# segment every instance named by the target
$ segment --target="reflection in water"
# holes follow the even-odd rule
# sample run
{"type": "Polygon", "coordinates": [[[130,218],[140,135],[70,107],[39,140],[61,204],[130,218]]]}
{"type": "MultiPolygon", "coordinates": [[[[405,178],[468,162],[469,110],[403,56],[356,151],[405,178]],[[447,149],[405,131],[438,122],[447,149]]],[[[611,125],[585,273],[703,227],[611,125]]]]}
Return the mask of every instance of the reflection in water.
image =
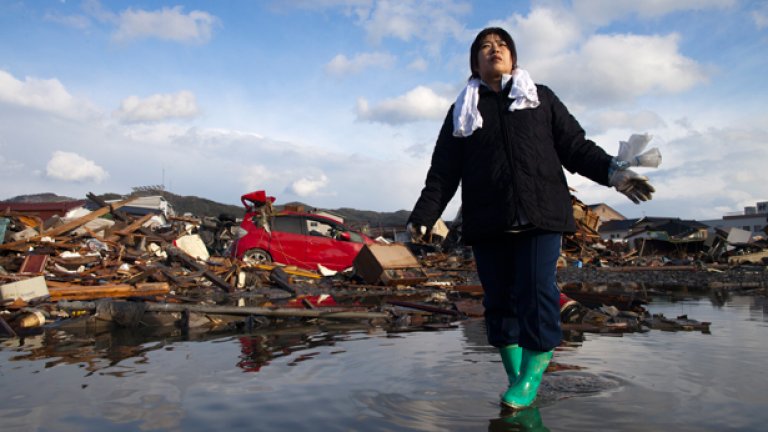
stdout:
{"type": "Polygon", "coordinates": [[[99,330],[42,329],[40,334],[22,339],[0,341],[0,392],[6,396],[0,408],[3,432],[37,430],[108,430],[112,432],[139,430],[289,430],[294,431],[329,430],[432,431],[455,430],[530,431],[565,430],[764,430],[766,398],[764,388],[755,384],[764,369],[767,307],[765,295],[734,295],[719,308],[706,296],[674,303],[665,298],[651,304],[652,309],[673,317],[682,313],[714,323],[712,334],[653,331],[619,337],[590,333],[578,334],[558,348],[551,369],[546,373],[534,408],[515,412],[500,412],[498,397],[507,382],[497,350],[487,344],[483,319],[464,320],[457,330],[399,333],[361,324],[287,325],[247,331],[214,331],[186,335],[174,328],[99,330]]]}
{"type": "Polygon", "coordinates": [[[138,430],[179,430],[181,420],[184,416],[184,411],[179,401],[169,401],[165,396],[154,394],[140,395],[136,400],[120,401],[111,400],[100,413],[102,417],[117,424],[135,423],[138,430]]]}
{"type": "Polygon", "coordinates": [[[768,298],[765,296],[756,296],[752,298],[752,303],[750,307],[751,314],[753,319],[768,322],[768,298]]]}
{"type": "MultiPolygon", "coordinates": [[[[209,331],[194,334],[184,333],[174,326],[98,329],[80,327],[64,329],[46,328],[39,334],[20,339],[3,342],[0,348],[17,351],[17,355],[10,357],[9,361],[22,361],[45,360],[45,369],[64,364],[79,365],[91,374],[98,371],[106,375],[125,376],[134,370],[127,366],[116,368],[124,360],[133,359],[133,364],[148,363],[147,353],[160,349],[173,350],[173,343],[192,340],[203,342],[230,336],[238,337],[242,354],[237,366],[248,372],[257,372],[272,360],[320,346],[332,346],[341,341],[350,340],[353,336],[349,332],[371,329],[365,324],[355,323],[345,324],[332,323],[325,325],[296,325],[281,327],[275,326],[245,334],[231,330],[209,331]],[[116,369],[106,373],[107,368],[116,369]]],[[[310,352],[303,352],[292,362],[297,363],[311,359],[315,355],[310,352]]]]}
{"type": "Polygon", "coordinates": [[[511,431],[548,432],[548,428],[544,426],[538,407],[531,407],[523,410],[519,410],[503,409],[499,418],[491,419],[488,427],[488,431],[495,432],[511,431]]]}
{"type": "MultiPolygon", "coordinates": [[[[157,339],[158,335],[153,333],[155,343],[148,345],[141,345],[136,338],[136,330],[121,329],[117,331],[86,334],[82,333],[73,333],[56,329],[46,329],[42,334],[21,339],[17,348],[19,354],[10,358],[11,361],[34,360],[46,359],[45,368],[50,368],[61,364],[80,365],[86,370],[92,373],[116,365],[127,358],[138,358],[142,361],[146,361],[146,353],[164,347],[164,339],[157,339]]],[[[149,340],[142,337],[143,341],[149,340]]],[[[121,371],[114,374],[120,375],[121,371]]]]}
{"type": "Polygon", "coordinates": [[[709,294],[709,298],[712,305],[718,308],[722,308],[731,298],[730,291],[725,289],[712,289],[709,294]]]}
{"type": "MultiPolygon", "coordinates": [[[[370,329],[365,324],[345,324],[331,324],[320,326],[299,326],[280,328],[272,328],[242,336],[238,338],[241,348],[241,355],[237,366],[248,372],[257,372],[277,358],[290,356],[294,352],[303,351],[288,365],[293,365],[311,359],[316,356],[318,352],[303,352],[321,346],[334,346],[337,342],[350,340],[354,335],[348,333],[350,332],[370,329]]],[[[345,351],[339,350],[331,353],[335,354],[345,351]]]]}
{"type": "Polygon", "coordinates": [[[448,430],[471,430],[485,420],[477,411],[477,407],[466,400],[466,395],[458,394],[437,394],[427,391],[417,392],[408,395],[397,393],[387,393],[371,392],[357,395],[355,399],[377,415],[368,418],[386,418],[390,427],[385,430],[405,430],[441,432],[448,430]]]}

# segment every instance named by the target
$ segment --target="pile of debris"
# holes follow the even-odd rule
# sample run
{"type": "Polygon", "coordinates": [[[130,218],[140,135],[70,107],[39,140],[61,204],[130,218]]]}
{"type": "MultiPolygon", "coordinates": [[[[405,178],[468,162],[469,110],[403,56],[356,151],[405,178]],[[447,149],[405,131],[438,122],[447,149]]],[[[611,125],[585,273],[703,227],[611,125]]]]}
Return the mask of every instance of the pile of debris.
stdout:
{"type": "MultiPolygon", "coordinates": [[[[428,281],[427,276],[413,255],[402,245],[374,245],[360,256],[356,273],[325,277],[314,271],[271,264],[247,263],[229,256],[210,253],[220,248],[207,246],[201,233],[206,228],[206,221],[190,217],[169,216],[157,224],[154,213],[134,217],[120,210],[134,199],[108,203],[89,193],[88,198],[99,206],[96,210],[71,218],[53,217],[45,219],[6,210],[2,215],[5,242],[0,245],[0,334],[7,336],[23,335],[33,329],[78,321],[85,327],[101,326],[105,323],[115,326],[170,325],[188,328],[239,327],[248,324],[267,325],[286,320],[365,320],[377,323],[418,323],[422,325],[440,325],[440,319],[425,320],[423,308],[409,308],[404,297],[422,299],[446,293],[429,285],[414,289],[410,285],[428,281]],[[395,261],[383,267],[377,255],[392,256],[395,261]]],[[[451,310],[443,321],[448,322],[458,314],[451,310]]]]}
{"type": "MultiPolygon", "coordinates": [[[[174,328],[181,332],[219,330],[236,331],[301,322],[354,320],[398,331],[433,329],[451,326],[458,319],[483,316],[482,293],[471,254],[466,247],[434,248],[401,243],[365,245],[351,270],[326,277],[315,271],[274,264],[244,262],[224,253],[228,228],[234,224],[213,223],[190,216],[131,215],[120,210],[133,202],[134,198],[108,203],[89,193],[88,197],[97,207],[72,217],[53,216],[46,219],[6,210],[0,217],[5,240],[0,246],[0,337],[21,337],[51,329],[106,329],[155,326],[174,328]],[[212,227],[218,233],[212,237],[204,232],[212,227]]],[[[658,325],[685,330],[704,330],[709,325],[682,318],[675,320],[650,317],[642,307],[649,299],[621,304],[616,293],[600,292],[588,297],[585,292],[588,282],[563,287],[562,318],[566,330],[573,332],[616,332],[645,331],[658,325]]],[[[584,216],[580,218],[581,232],[569,238],[564,259],[567,263],[590,256],[606,257],[584,216]]]]}
{"type": "Polygon", "coordinates": [[[761,238],[752,238],[749,232],[739,229],[723,230],[715,229],[713,234],[708,233],[706,225],[691,221],[683,221],[666,218],[645,218],[634,223],[632,233],[633,241],[619,241],[605,240],[600,233],[601,223],[596,213],[574,196],[572,201],[578,232],[564,236],[562,255],[559,264],[558,281],[562,283],[617,284],[632,282],[640,283],[649,288],[694,287],[705,290],[726,288],[734,290],[768,289],[768,244],[761,238]]]}

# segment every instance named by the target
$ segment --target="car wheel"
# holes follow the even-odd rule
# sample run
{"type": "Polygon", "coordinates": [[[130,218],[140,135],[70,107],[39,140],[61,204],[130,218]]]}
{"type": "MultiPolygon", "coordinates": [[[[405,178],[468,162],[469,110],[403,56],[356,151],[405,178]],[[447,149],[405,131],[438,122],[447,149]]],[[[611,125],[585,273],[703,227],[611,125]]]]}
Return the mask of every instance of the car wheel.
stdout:
{"type": "Polygon", "coordinates": [[[243,256],[242,260],[247,263],[257,264],[266,263],[272,262],[272,258],[270,254],[266,251],[258,248],[254,248],[246,251],[243,256]]]}

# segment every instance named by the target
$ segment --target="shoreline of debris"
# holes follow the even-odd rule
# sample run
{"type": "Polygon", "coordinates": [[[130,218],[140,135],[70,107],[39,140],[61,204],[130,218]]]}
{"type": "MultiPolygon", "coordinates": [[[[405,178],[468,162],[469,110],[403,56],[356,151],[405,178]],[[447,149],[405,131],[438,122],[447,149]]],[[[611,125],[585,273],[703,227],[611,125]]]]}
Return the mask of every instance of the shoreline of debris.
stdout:
{"type": "Polygon", "coordinates": [[[690,266],[630,267],[593,267],[589,266],[580,268],[572,267],[558,269],[558,282],[562,284],[584,283],[593,285],[608,284],[617,284],[639,286],[656,289],[679,288],[704,292],[713,289],[743,290],[760,289],[768,289],[768,267],[764,266],[692,265],[690,266]]]}

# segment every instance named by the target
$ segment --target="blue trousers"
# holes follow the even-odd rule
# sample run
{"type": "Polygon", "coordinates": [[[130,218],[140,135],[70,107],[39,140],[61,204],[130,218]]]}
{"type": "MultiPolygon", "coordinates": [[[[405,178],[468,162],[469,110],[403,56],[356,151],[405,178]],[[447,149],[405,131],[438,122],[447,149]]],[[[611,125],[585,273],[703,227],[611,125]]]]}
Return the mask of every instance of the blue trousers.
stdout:
{"type": "Polygon", "coordinates": [[[499,347],[515,344],[527,349],[538,351],[550,351],[560,344],[562,337],[559,306],[559,290],[556,284],[557,261],[560,254],[562,233],[535,230],[513,234],[505,233],[497,242],[472,246],[478,273],[484,292],[484,311],[488,341],[492,346],[499,347]]]}

